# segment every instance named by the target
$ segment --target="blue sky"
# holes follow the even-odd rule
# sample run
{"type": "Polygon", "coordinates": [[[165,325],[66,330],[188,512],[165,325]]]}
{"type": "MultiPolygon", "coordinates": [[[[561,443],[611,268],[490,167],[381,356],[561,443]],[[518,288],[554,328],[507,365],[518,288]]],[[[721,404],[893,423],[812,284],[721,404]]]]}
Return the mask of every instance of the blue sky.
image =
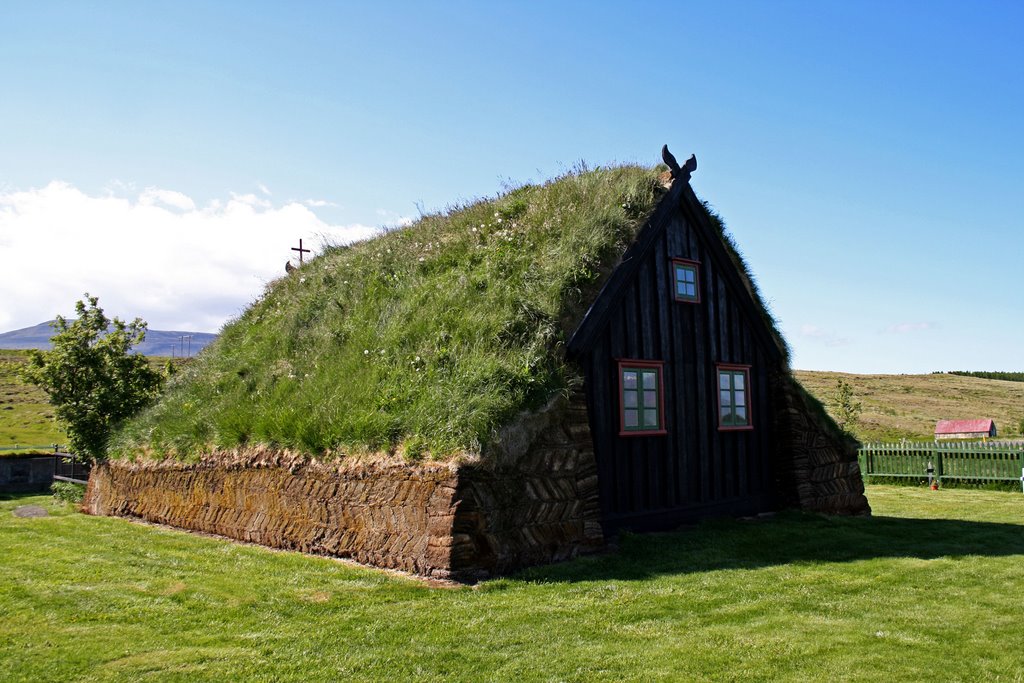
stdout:
{"type": "Polygon", "coordinates": [[[794,367],[859,372],[923,372],[948,369],[1024,369],[1021,260],[1024,249],[1024,4],[1017,2],[388,3],[373,7],[344,3],[5,3],[0,6],[0,263],[8,274],[0,288],[0,330],[20,328],[69,311],[87,289],[113,314],[145,317],[152,327],[214,331],[277,276],[297,239],[351,239],[449,204],[558,174],[576,163],[656,162],[666,141],[680,159],[696,152],[700,164],[691,184],[725,217],[794,350],[794,367]]]}

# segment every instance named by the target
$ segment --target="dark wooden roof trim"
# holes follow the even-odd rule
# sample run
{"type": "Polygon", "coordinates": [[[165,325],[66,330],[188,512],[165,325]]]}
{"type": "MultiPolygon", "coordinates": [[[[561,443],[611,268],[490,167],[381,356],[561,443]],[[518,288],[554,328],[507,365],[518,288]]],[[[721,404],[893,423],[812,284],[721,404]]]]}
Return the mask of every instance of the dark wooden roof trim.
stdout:
{"type": "Polygon", "coordinates": [[[597,333],[604,327],[610,313],[618,302],[645,257],[655,243],[656,239],[669,223],[682,195],[685,182],[675,181],[654,211],[632,245],[626,250],[619,264],[613,271],[586,313],[583,319],[568,341],[567,348],[569,355],[575,355],[591,346],[597,333]]]}
{"type": "Polygon", "coordinates": [[[684,183],[683,194],[681,203],[686,219],[692,224],[698,225],[705,238],[705,242],[717,262],[731,264],[731,268],[719,269],[719,273],[728,280],[733,288],[740,293],[736,300],[753,322],[753,330],[773,353],[773,360],[785,359],[787,354],[784,342],[772,325],[765,319],[767,313],[756,299],[757,295],[742,266],[728,250],[724,243],[724,239],[711,223],[706,210],[688,183],[684,183]]]}

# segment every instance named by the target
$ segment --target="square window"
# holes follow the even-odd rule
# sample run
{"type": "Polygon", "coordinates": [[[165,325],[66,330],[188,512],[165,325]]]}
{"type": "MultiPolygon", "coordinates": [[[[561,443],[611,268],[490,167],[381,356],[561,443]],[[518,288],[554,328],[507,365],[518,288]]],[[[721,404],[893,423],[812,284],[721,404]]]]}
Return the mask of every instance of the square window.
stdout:
{"type": "Polygon", "coordinates": [[[719,365],[717,369],[718,374],[720,429],[752,429],[748,402],[749,366],[725,365],[719,365]]]}
{"type": "Polygon", "coordinates": [[[663,361],[620,360],[618,370],[620,386],[620,435],[624,436],[665,434],[663,403],[664,392],[662,379],[663,361]]]}
{"type": "Polygon", "coordinates": [[[673,281],[674,285],[673,289],[675,301],[699,303],[698,272],[699,263],[681,259],[673,259],[672,264],[673,281]]]}

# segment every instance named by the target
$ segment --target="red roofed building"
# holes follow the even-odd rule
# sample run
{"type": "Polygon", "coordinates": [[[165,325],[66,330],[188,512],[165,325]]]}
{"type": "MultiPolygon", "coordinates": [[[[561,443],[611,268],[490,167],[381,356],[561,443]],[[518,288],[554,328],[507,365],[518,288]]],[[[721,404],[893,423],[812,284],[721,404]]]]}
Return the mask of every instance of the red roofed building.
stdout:
{"type": "Polygon", "coordinates": [[[976,419],[972,420],[941,420],[937,422],[935,429],[935,440],[959,439],[972,439],[993,437],[997,435],[995,422],[991,419],[976,419]]]}

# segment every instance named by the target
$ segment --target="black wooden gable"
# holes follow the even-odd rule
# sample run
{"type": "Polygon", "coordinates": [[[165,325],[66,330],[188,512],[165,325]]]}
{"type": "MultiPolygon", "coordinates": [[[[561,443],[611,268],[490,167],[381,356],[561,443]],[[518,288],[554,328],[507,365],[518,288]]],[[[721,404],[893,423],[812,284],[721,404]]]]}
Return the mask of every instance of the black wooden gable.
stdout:
{"type": "Polygon", "coordinates": [[[787,355],[785,344],[775,329],[766,321],[766,315],[742,266],[723,243],[723,238],[712,223],[701,201],[697,198],[688,181],[690,176],[688,172],[674,179],[670,188],[606,282],[567,343],[567,351],[571,358],[592,349],[597,336],[607,323],[610,313],[619,305],[642,264],[677,215],[677,211],[681,212],[686,222],[698,232],[715,263],[728,267],[721,268],[720,274],[737,294],[737,301],[754,325],[754,331],[765,346],[775,349],[779,355],[772,360],[784,360],[787,355]]]}
{"type": "Polygon", "coordinates": [[[715,514],[747,514],[772,508],[776,500],[772,459],[775,408],[771,387],[772,377],[787,366],[785,346],[772,325],[741,262],[688,183],[688,175],[675,166],[672,184],[611,275],[567,344],[568,355],[581,366],[598,471],[602,517],[605,530],[667,528],[682,521],[715,514]],[[626,423],[627,408],[635,415],[636,389],[627,389],[625,377],[643,371],[656,376],[658,420],[626,423]],[[721,381],[732,381],[730,373],[744,375],[745,422],[738,425],[722,421],[721,381]],[[700,293],[691,299],[676,298],[673,264],[693,265],[700,293]]]}

